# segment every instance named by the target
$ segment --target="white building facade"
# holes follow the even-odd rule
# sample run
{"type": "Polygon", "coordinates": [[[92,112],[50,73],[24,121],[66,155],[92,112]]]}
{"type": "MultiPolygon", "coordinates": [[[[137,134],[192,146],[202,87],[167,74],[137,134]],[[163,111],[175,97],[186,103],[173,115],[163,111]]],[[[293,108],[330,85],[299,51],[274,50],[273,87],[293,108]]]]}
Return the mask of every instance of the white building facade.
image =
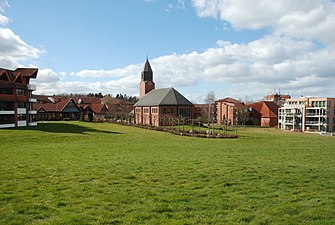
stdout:
{"type": "Polygon", "coordinates": [[[283,107],[279,108],[278,117],[278,122],[280,130],[286,130],[306,132],[335,132],[335,98],[319,98],[314,97],[310,98],[287,99],[283,107]]]}

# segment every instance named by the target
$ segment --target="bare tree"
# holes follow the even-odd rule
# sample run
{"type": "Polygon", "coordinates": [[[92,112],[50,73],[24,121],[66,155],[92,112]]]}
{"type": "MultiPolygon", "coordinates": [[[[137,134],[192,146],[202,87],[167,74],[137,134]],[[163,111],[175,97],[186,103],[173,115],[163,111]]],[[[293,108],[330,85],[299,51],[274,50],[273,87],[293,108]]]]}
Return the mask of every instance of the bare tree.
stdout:
{"type": "Polygon", "coordinates": [[[238,108],[237,106],[235,110],[236,114],[236,120],[238,125],[246,125],[247,122],[249,118],[250,114],[250,113],[246,107],[244,106],[239,106],[238,108]]]}
{"type": "Polygon", "coordinates": [[[208,129],[210,129],[210,125],[212,122],[213,128],[214,126],[214,115],[215,99],[215,93],[212,91],[210,91],[207,95],[205,99],[206,104],[208,104],[208,129]]]}

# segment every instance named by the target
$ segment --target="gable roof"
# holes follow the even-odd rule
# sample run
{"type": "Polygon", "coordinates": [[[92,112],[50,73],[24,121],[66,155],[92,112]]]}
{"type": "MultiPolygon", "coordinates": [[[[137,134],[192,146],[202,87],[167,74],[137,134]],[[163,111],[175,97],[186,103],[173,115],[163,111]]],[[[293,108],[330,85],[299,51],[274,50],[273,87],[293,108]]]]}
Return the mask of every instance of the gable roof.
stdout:
{"type": "Polygon", "coordinates": [[[5,68],[0,68],[0,75],[6,74],[8,81],[12,82],[16,82],[18,79],[21,84],[22,82],[22,77],[28,77],[28,82],[29,80],[29,78],[36,78],[38,71],[38,69],[36,68],[17,68],[17,69],[13,71],[14,70],[3,69],[5,68]]]}
{"type": "Polygon", "coordinates": [[[224,102],[238,104],[242,104],[244,103],[240,101],[230,97],[226,97],[228,98],[220,99],[216,100],[216,102],[224,102]]]}
{"type": "Polygon", "coordinates": [[[106,104],[101,104],[102,103],[98,104],[92,104],[90,107],[94,113],[101,113],[103,110],[104,108],[107,112],[107,109],[105,105],[106,104]]]}
{"type": "Polygon", "coordinates": [[[46,104],[35,103],[33,106],[34,109],[38,111],[38,110],[42,109],[46,112],[61,112],[68,106],[70,102],[73,102],[75,106],[78,110],[79,112],[81,111],[80,109],[74,101],[70,98],[71,99],[66,99],[57,103],[44,103],[46,104]]]}
{"type": "Polygon", "coordinates": [[[38,69],[36,68],[18,68],[13,72],[17,75],[16,76],[20,75],[23,76],[27,76],[31,78],[36,78],[38,71],[38,69]]]}
{"type": "Polygon", "coordinates": [[[155,89],[151,91],[141,98],[134,106],[185,106],[193,106],[193,103],[192,103],[181,94],[173,88],[163,88],[161,89],[155,89]]]}
{"type": "Polygon", "coordinates": [[[274,102],[270,101],[262,101],[247,105],[246,107],[249,108],[251,107],[253,110],[253,117],[272,118],[277,118],[278,114],[278,110],[279,106],[274,102]]]}
{"type": "Polygon", "coordinates": [[[275,102],[265,101],[262,108],[262,116],[265,117],[277,117],[278,115],[278,111],[279,107],[275,102]]]}

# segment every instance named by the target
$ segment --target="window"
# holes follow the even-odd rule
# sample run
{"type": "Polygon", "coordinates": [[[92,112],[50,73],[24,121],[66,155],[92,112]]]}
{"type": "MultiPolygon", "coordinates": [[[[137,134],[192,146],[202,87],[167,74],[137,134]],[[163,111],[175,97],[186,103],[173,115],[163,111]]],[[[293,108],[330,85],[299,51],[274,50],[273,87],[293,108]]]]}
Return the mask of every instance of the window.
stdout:
{"type": "Polygon", "coordinates": [[[185,117],[189,117],[190,115],[190,109],[188,108],[183,108],[179,109],[179,116],[185,117]]]}
{"type": "Polygon", "coordinates": [[[13,95],[13,93],[14,93],[12,88],[0,88],[0,94],[13,95]]]}
{"type": "Polygon", "coordinates": [[[163,108],[163,114],[167,114],[174,113],[174,108],[163,108]]]}
{"type": "Polygon", "coordinates": [[[14,110],[15,109],[15,105],[14,102],[8,102],[0,101],[0,111],[14,110]]]}
{"type": "Polygon", "coordinates": [[[149,109],[147,108],[146,107],[143,111],[145,112],[143,113],[149,113],[149,109]]]}
{"type": "Polygon", "coordinates": [[[156,108],[152,108],[151,112],[156,114],[157,112],[158,114],[158,109],[156,108]]]}
{"type": "Polygon", "coordinates": [[[22,83],[22,77],[20,76],[18,76],[15,82],[18,83],[22,83]]]}
{"type": "Polygon", "coordinates": [[[14,115],[0,115],[0,124],[10,124],[15,123],[14,117],[15,119],[14,115]]]}
{"type": "Polygon", "coordinates": [[[8,78],[7,78],[6,74],[3,73],[0,77],[0,80],[4,81],[8,81],[8,78]]]}
{"type": "Polygon", "coordinates": [[[141,110],[140,108],[136,108],[135,112],[136,111],[138,114],[139,112],[140,114],[141,110]]]}
{"type": "Polygon", "coordinates": [[[25,89],[18,88],[17,90],[16,88],[17,95],[25,95],[25,89]]]}
{"type": "Polygon", "coordinates": [[[26,108],[26,103],[24,102],[18,102],[17,104],[17,108],[26,108]]]}

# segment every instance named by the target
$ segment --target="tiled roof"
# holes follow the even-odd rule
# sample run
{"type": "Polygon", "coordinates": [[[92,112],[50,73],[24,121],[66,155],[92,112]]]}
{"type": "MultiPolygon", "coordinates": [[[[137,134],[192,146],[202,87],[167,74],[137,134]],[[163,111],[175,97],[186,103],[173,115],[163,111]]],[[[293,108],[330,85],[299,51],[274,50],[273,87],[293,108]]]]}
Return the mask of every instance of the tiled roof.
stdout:
{"type": "Polygon", "coordinates": [[[1,74],[5,73],[7,74],[10,81],[14,81],[15,80],[20,76],[24,76],[32,78],[36,78],[38,71],[38,69],[36,68],[17,68],[15,71],[11,70],[0,68],[0,75],[3,75],[1,74]]]}
{"type": "MultiPolygon", "coordinates": [[[[68,99],[61,101],[57,103],[47,103],[43,104],[37,103],[33,104],[33,108],[38,111],[38,110],[42,109],[47,112],[62,112],[72,100],[76,107],[77,105],[71,98],[69,99],[68,99]]],[[[77,107],[79,111],[80,110],[79,107],[77,107]]]]}
{"type": "Polygon", "coordinates": [[[165,106],[169,105],[178,106],[193,106],[193,103],[192,103],[177,91],[173,88],[164,88],[162,89],[155,89],[151,91],[141,98],[134,106],[165,106]]]}
{"type": "Polygon", "coordinates": [[[101,103],[101,98],[91,97],[74,97],[73,99],[77,104],[94,104],[101,103]],[[80,99],[82,101],[79,103],[80,99]]]}
{"type": "Polygon", "coordinates": [[[253,110],[253,116],[255,117],[272,118],[276,118],[278,114],[278,110],[279,106],[274,102],[268,101],[261,101],[251,104],[250,104],[245,107],[250,108],[250,106],[253,110]]]}
{"type": "Polygon", "coordinates": [[[101,113],[104,108],[106,108],[106,110],[107,110],[106,106],[103,104],[92,104],[90,107],[94,113],[101,113]]]}
{"type": "Polygon", "coordinates": [[[36,78],[38,70],[37,68],[17,68],[14,72],[14,73],[17,77],[19,75],[24,76],[28,76],[32,78],[36,78]]]}
{"type": "Polygon", "coordinates": [[[110,98],[108,99],[102,99],[102,102],[109,105],[117,104],[126,105],[133,105],[133,103],[132,103],[127,100],[115,98],[110,98]]]}
{"type": "Polygon", "coordinates": [[[59,97],[54,96],[50,96],[38,95],[33,95],[34,98],[37,99],[37,102],[52,103],[52,100],[54,100],[54,102],[57,102],[61,100],[57,98],[59,97]]]}
{"type": "Polygon", "coordinates": [[[244,104],[242,102],[233,98],[230,97],[226,97],[228,98],[220,99],[216,100],[216,102],[224,102],[238,104],[244,104]]]}
{"type": "Polygon", "coordinates": [[[265,101],[262,108],[262,116],[265,117],[276,117],[278,116],[278,112],[279,106],[274,102],[265,101]]]}

